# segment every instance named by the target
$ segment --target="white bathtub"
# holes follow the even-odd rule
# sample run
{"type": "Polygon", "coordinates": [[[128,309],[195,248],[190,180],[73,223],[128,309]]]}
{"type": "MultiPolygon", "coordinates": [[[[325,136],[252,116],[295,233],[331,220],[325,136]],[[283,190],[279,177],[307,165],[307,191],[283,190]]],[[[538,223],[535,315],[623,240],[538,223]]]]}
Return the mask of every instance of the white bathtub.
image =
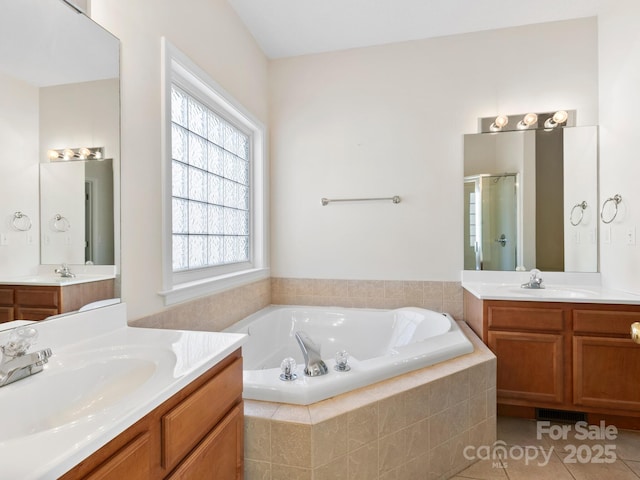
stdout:
{"type": "Polygon", "coordinates": [[[249,340],[243,345],[244,367],[244,398],[248,399],[306,405],[383,380],[472,352],[474,347],[450,316],[428,310],[413,307],[390,310],[356,309],[332,307],[282,307],[270,306],[229,327],[226,331],[249,334],[249,340]],[[317,377],[308,377],[303,374],[304,363],[301,351],[294,337],[295,331],[305,331],[315,343],[321,344],[322,358],[329,368],[329,374],[317,377]],[[293,357],[297,363],[297,379],[293,381],[280,381],[280,364],[285,357],[293,357]],[[345,349],[349,354],[350,372],[335,371],[335,353],[345,349]]]}

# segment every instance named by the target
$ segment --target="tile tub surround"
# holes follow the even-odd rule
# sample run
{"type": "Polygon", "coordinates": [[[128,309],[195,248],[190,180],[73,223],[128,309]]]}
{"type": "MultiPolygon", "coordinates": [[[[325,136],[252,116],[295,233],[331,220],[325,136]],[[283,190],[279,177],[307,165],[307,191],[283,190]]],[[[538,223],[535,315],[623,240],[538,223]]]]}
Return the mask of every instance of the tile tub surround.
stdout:
{"type": "Polygon", "coordinates": [[[271,304],[271,284],[270,279],[265,279],[219,293],[207,296],[173,306],[162,311],[142,318],[128,321],[131,326],[153,328],[194,330],[211,331],[220,331],[271,304]]]}
{"type": "Polygon", "coordinates": [[[426,281],[305,279],[272,277],[243,286],[176,305],[151,315],[128,321],[131,326],[155,328],[220,331],[269,305],[298,305],[331,306],[390,309],[411,306],[424,308],[439,312],[447,312],[456,320],[463,320],[463,298],[461,282],[426,281]]]}
{"type": "Polygon", "coordinates": [[[475,352],[308,406],[252,401],[245,401],[245,480],[360,480],[416,480],[449,478],[474,462],[464,458],[463,451],[466,446],[491,445],[496,439],[496,358],[479,340],[464,323],[458,323],[474,344],[475,352]]]}
{"type": "Polygon", "coordinates": [[[383,280],[347,280],[325,279],[287,278],[271,277],[272,303],[278,305],[308,305],[390,309],[411,306],[424,308],[439,312],[447,312],[458,321],[463,319],[462,287],[460,282],[383,280]]]}

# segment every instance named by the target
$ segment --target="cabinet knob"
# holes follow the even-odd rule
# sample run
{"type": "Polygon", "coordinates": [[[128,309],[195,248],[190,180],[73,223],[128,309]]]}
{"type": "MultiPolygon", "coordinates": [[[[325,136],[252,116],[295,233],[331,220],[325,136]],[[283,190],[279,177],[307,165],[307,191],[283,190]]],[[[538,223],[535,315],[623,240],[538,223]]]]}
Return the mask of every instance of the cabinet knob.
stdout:
{"type": "Polygon", "coordinates": [[[631,339],[636,343],[640,344],[640,322],[635,322],[631,324],[631,339]]]}

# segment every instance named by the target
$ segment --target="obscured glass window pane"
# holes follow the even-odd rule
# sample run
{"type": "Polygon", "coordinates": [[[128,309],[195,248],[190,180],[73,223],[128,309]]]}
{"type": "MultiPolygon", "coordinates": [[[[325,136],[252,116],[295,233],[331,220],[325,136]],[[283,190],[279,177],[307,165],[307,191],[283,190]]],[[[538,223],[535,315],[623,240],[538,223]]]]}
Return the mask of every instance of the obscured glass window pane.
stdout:
{"type": "Polygon", "coordinates": [[[249,136],[177,86],[172,84],[171,100],[172,142],[172,204],[173,270],[178,271],[231,264],[250,261],[250,192],[251,144],[249,136]]]}

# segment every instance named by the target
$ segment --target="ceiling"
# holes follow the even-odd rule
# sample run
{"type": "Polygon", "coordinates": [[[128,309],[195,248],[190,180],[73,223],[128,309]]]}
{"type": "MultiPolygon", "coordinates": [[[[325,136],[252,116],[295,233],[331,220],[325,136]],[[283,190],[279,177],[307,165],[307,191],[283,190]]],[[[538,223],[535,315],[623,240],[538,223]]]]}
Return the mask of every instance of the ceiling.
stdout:
{"type": "Polygon", "coordinates": [[[227,0],[239,15],[267,56],[271,59],[419,39],[578,18],[596,16],[614,0],[319,0],[227,0]]]}

